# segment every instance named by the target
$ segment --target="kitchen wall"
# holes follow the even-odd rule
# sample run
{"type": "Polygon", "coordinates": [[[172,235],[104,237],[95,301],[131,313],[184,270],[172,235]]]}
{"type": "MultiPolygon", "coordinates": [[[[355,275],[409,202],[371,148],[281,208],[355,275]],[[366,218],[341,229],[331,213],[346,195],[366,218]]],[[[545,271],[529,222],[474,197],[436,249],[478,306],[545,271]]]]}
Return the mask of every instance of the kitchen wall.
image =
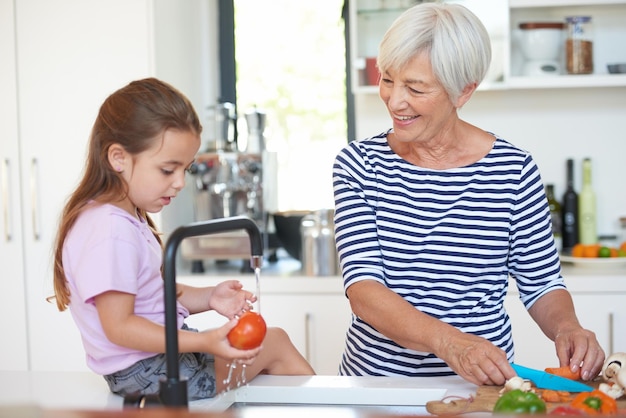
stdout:
{"type": "MultiPolygon", "coordinates": [[[[584,157],[591,157],[593,165],[593,184],[597,197],[598,221],[598,233],[604,235],[617,233],[619,227],[618,218],[626,215],[626,125],[623,120],[626,115],[626,87],[608,88],[584,88],[477,91],[470,101],[460,112],[461,117],[483,129],[493,132],[516,145],[531,152],[538,164],[545,183],[554,183],[556,195],[560,198],[565,190],[565,160],[572,157],[575,161],[575,184],[578,192],[582,184],[581,162],[584,157]]],[[[381,132],[391,126],[386,110],[377,94],[361,94],[356,97],[356,136],[360,138],[381,132]]]]}
{"type": "MultiPolygon", "coordinates": [[[[192,102],[205,129],[202,135],[204,141],[207,135],[208,119],[208,108],[216,103],[220,94],[219,90],[218,55],[218,1],[194,0],[187,0],[183,2],[176,2],[161,0],[161,6],[155,17],[158,23],[159,18],[167,19],[168,15],[175,14],[183,14],[189,16],[188,20],[189,24],[185,29],[195,35],[190,37],[185,37],[179,32],[180,28],[175,27],[168,33],[163,31],[159,40],[163,42],[177,43],[188,47],[178,49],[181,55],[180,60],[156,56],[157,68],[161,69],[157,76],[169,81],[187,95],[192,102]],[[184,65],[188,72],[186,76],[180,76],[181,63],[195,62],[199,65],[184,65]],[[191,46],[184,39],[196,39],[197,43],[191,46]]],[[[189,176],[186,186],[179,195],[154,219],[160,224],[160,228],[166,236],[179,226],[190,223],[194,221],[193,188],[193,180],[189,176]]]]}
{"type": "MultiPolygon", "coordinates": [[[[531,152],[539,165],[545,183],[554,183],[557,196],[562,196],[565,188],[565,159],[575,158],[575,182],[578,192],[582,183],[580,166],[583,158],[591,156],[593,163],[593,181],[598,203],[598,231],[601,236],[618,232],[618,218],[626,215],[626,188],[620,184],[626,177],[626,133],[626,125],[623,121],[626,110],[626,87],[611,87],[587,88],[527,89],[477,91],[472,99],[460,112],[462,118],[486,130],[494,132],[518,146],[531,152]]],[[[157,55],[158,68],[165,68],[159,75],[171,81],[189,96],[206,126],[207,107],[215,103],[219,94],[217,66],[217,1],[195,0],[172,5],[171,10],[161,7],[161,13],[192,13],[196,18],[186,29],[198,33],[198,43],[187,50],[186,54],[196,54],[201,64],[196,68],[190,68],[188,78],[170,80],[166,63],[160,62],[157,55]]],[[[380,132],[390,127],[388,115],[377,94],[356,94],[356,137],[360,138],[380,132]]],[[[166,234],[182,224],[193,221],[193,185],[188,180],[187,188],[161,213],[161,227],[166,234]]],[[[177,61],[170,61],[172,75],[176,73],[177,61]]],[[[178,34],[172,33],[169,38],[174,42],[178,34]]]]}

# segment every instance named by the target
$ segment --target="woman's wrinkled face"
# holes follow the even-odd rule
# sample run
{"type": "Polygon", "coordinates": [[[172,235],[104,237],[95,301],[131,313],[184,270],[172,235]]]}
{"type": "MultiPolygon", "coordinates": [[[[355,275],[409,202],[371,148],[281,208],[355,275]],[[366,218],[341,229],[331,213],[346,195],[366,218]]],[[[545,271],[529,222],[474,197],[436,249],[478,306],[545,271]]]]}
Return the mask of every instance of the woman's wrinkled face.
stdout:
{"type": "Polygon", "coordinates": [[[426,141],[434,138],[446,129],[447,124],[452,123],[456,114],[456,110],[447,93],[433,74],[430,61],[426,53],[421,53],[411,60],[403,68],[386,70],[383,74],[379,86],[379,95],[385,104],[393,122],[393,127],[396,139],[401,142],[420,141],[426,141]]]}
{"type": "Polygon", "coordinates": [[[192,132],[169,129],[164,132],[160,140],[154,140],[154,146],[136,155],[132,159],[131,166],[124,169],[123,175],[128,185],[128,199],[134,207],[153,213],[158,212],[172,200],[185,185],[185,177],[187,170],[193,162],[200,145],[200,136],[192,132]]]}

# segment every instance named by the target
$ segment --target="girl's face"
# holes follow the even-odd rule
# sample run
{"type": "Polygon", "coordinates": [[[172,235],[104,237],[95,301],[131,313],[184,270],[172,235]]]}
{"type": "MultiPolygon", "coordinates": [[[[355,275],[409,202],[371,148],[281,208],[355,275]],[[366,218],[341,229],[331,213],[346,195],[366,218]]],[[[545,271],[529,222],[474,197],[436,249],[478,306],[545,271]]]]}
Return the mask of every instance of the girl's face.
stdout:
{"type": "Polygon", "coordinates": [[[422,142],[431,140],[444,131],[455,118],[456,110],[447,93],[434,76],[428,56],[424,52],[411,60],[405,67],[398,70],[390,70],[383,74],[379,86],[379,94],[385,104],[392,119],[395,137],[398,141],[405,142],[417,141],[422,142]]]}
{"type": "Polygon", "coordinates": [[[154,140],[154,146],[139,154],[125,159],[122,174],[128,185],[128,196],[123,205],[131,214],[136,215],[136,208],[152,213],[158,212],[173,199],[184,186],[186,171],[193,162],[200,145],[200,137],[196,134],[189,131],[182,131],[170,129],[164,132],[161,140],[154,140]]]}

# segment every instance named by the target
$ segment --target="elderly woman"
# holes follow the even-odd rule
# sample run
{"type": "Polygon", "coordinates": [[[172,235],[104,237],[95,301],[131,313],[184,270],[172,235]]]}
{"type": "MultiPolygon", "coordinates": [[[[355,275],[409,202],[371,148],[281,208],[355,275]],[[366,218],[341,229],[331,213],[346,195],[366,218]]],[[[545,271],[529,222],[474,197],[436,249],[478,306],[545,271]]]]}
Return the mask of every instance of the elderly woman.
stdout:
{"type": "Polygon", "coordinates": [[[491,56],[489,37],[479,18],[459,4],[423,3],[409,9],[394,22],[381,41],[377,63],[381,74],[379,93],[391,118],[392,128],[373,137],[351,142],[337,155],[333,170],[336,240],[345,288],[353,312],[340,369],[342,375],[381,375],[440,376],[456,374],[475,384],[501,384],[516,374],[508,364],[515,358],[511,322],[503,305],[510,276],[516,281],[523,304],[547,337],[554,341],[559,362],[581,373],[585,381],[598,375],[605,357],[594,333],[581,327],[561,274],[559,257],[551,231],[548,205],[538,167],[530,154],[499,137],[459,119],[458,111],[471,97],[487,71],[491,56]]]}

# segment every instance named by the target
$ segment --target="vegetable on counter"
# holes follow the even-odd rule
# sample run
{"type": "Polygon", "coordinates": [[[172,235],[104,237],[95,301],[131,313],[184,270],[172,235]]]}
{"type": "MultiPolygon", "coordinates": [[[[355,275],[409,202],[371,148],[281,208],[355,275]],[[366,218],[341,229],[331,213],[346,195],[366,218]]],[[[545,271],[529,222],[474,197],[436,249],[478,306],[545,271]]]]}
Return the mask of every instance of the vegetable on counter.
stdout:
{"type": "Polygon", "coordinates": [[[560,391],[547,389],[543,389],[540,393],[540,397],[546,402],[553,403],[569,403],[572,399],[571,393],[567,391],[560,391]]]}
{"type": "Polygon", "coordinates": [[[572,406],[563,405],[557,407],[550,412],[551,415],[555,415],[570,416],[568,415],[576,416],[580,416],[585,415],[585,413],[579,409],[571,407],[572,406]]]}
{"type": "Polygon", "coordinates": [[[581,380],[581,376],[580,367],[576,373],[571,371],[570,366],[561,366],[559,367],[551,367],[545,368],[545,372],[555,375],[573,380],[581,380]]]}
{"type": "Polygon", "coordinates": [[[527,392],[531,391],[532,387],[531,382],[518,376],[514,377],[506,381],[504,386],[500,392],[501,394],[512,390],[519,389],[523,391],[523,392],[527,392]]]}
{"type": "Polygon", "coordinates": [[[591,392],[583,392],[578,394],[572,401],[570,405],[573,408],[581,410],[584,413],[588,415],[609,415],[617,413],[617,404],[616,400],[601,391],[596,389],[591,392]]]}
{"type": "Polygon", "coordinates": [[[602,375],[607,384],[600,385],[600,390],[603,392],[616,399],[622,396],[626,387],[626,353],[622,352],[618,352],[610,355],[606,360],[602,370],[602,375]]]}
{"type": "Polygon", "coordinates": [[[546,403],[533,392],[525,392],[519,389],[515,389],[505,393],[498,399],[494,407],[493,412],[497,414],[541,414],[546,413],[546,403]]]}

